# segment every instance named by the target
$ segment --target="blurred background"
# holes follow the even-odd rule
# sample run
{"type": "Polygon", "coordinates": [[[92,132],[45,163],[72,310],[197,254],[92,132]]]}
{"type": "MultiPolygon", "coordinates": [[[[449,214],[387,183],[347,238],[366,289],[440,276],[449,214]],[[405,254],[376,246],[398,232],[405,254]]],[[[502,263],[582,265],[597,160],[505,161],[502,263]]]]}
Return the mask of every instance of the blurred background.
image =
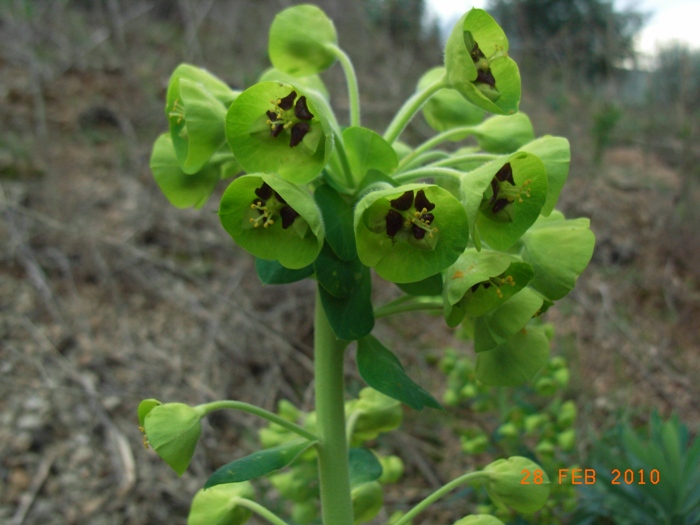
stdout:
{"type": "MultiPolygon", "coordinates": [[[[184,524],[192,496],[216,467],[256,449],[259,420],[225,412],[209,418],[193,464],[181,479],[143,445],[135,410],[141,398],[197,403],[231,397],[273,409],[282,397],[307,410],[312,406],[312,283],[261,288],[249,256],[232,244],[215,215],[222,187],[202,210],[175,210],[160,193],[147,167],[153,140],[166,129],[164,102],[169,73],[183,60],[204,67],[238,89],[250,86],[267,67],[267,30],[276,11],[300,2],[280,0],[1,0],[0,11],[0,522],[10,524],[184,524]]],[[[377,333],[397,352],[413,378],[450,406],[446,412],[405,413],[403,426],[374,445],[402,457],[406,470],[400,488],[388,487],[385,500],[391,510],[405,510],[441,484],[512,450],[566,468],[595,465],[607,471],[624,466],[603,454],[627,443],[620,438],[623,420],[634,429],[675,414],[679,455],[700,424],[700,332],[696,326],[700,308],[700,48],[680,42],[640,47],[640,36],[656,15],[644,5],[600,0],[489,0],[481,3],[505,29],[523,79],[522,111],[530,115],[537,135],[563,135],[572,142],[572,168],[558,207],[569,217],[588,216],[598,241],[592,261],[573,292],[546,315],[555,326],[549,382],[536,382],[515,394],[467,388],[472,347],[438,317],[408,315],[378,322],[377,333]],[[577,417],[566,426],[556,416],[567,400],[576,405],[577,417]],[[508,446],[503,424],[518,424],[522,440],[508,446]],[[532,415],[548,416],[551,426],[517,423],[532,415]]],[[[454,14],[424,0],[317,1],[336,24],[340,44],[353,59],[359,78],[364,124],[381,132],[427,68],[442,64],[442,45],[454,14]]],[[[598,493],[569,489],[545,515],[510,519],[511,523],[627,523],[610,509],[615,498],[601,481],[598,493]]],[[[488,503],[481,492],[462,491],[441,502],[414,523],[450,523],[488,503]]],[[[337,64],[323,75],[342,124],[347,122],[346,83],[337,64]]],[[[402,138],[414,145],[432,133],[420,115],[402,138]]],[[[680,478],[678,463],[667,467],[630,461],[638,468],[659,469],[662,478],[680,478]]],[[[355,393],[362,385],[348,353],[348,389],[355,393]]],[[[650,501],[633,482],[631,505],[650,501]]],[[[693,14],[678,10],[674,20],[680,29],[693,14]]],[[[274,504],[276,494],[262,483],[262,497],[274,504]]],[[[396,293],[388,284],[375,291],[381,298],[396,293]]],[[[651,436],[650,443],[663,452],[668,445],[651,436]]],[[[696,489],[700,484],[696,465],[689,473],[696,489]]],[[[467,10],[471,2],[448,2],[467,10]]]]}

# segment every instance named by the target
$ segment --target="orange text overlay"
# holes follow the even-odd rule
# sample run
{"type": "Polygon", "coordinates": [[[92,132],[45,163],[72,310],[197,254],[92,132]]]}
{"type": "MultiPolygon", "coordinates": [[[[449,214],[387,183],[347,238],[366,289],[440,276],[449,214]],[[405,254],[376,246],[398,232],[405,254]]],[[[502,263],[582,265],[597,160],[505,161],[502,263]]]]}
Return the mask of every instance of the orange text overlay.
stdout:
{"type": "MultiPolygon", "coordinates": [[[[613,469],[605,477],[606,482],[610,478],[610,484],[615,485],[641,485],[650,484],[655,485],[660,482],[660,472],[656,469],[647,470],[643,469],[634,470],[632,469],[613,469]]],[[[596,470],[591,468],[575,468],[571,469],[559,469],[557,473],[557,484],[590,485],[594,484],[598,481],[598,474],[596,470]]],[[[521,484],[526,485],[532,484],[536,485],[541,484],[546,482],[543,471],[538,469],[531,471],[524,468],[521,472],[521,484]]]]}

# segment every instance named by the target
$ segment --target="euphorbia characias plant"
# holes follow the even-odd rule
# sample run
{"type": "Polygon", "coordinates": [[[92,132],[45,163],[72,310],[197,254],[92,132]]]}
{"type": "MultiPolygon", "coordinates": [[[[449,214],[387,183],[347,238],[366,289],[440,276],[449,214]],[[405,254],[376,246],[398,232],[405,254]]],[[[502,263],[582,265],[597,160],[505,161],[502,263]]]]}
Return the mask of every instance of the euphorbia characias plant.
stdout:
{"type": "MultiPolygon", "coordinates": [[[[539,317],[572,289],[591,258],[594,242],[587,219],[567,219],[554,208],[569,171],[569,142],[561,137],[535,137],[529,118],[518,111],[521,84],[518,67],[508,55],[508,38],[484,10],[472,9],[457,22],[446,44],[444,66],[428,71],[382,135],[362,126],[357,81],[349,56],[340,48],[333,22],[314,5],[297,5],[278,13],[269,32],[269,55],[273,68],[265,72],[260,82],[239,93],[203,69],[183,63],[170,78],[165,112],[171,129],[156,140],[150,162],[155,178],[166,197],[177,207],[202,207],[222,179],[231,179],[219,205],[219,219],[230,238],[256,258],[255,268],[263,285],[279,285],[309,278],[316,282],[315,329],[315,420],[303,424],[239,401],[224,400],[193,406],[147,399],[139,406],[139,418],[147,443],[180,475],[187,469],[201,432],[200,420],[213,410],[228,409],[253,412],[286,432],[288,439],[219,468],[195,497],[187,523],[243,524],[254,512],[274,525],[287,523],[256,501],[250,480],[286,467],[300,457],[317,457],[322,521],[327,525],[350,525],[370,520],[381,510],[381,464],[371,452],[348,446],[357,417],[346,405],[343,377],[345,350],[356,341],[358,371],[369,387],[416,410],[441,407],[434,397],[411,379],[396,356],[372,332],[376,318],[419,310],[442,310],[448,326],[462,325],[474,338],[477,378],[486,385],[511,386],[528,381],[547,361],[550,343],[539,317]],[[350,105],[349,125],[341,127],[319,74],[339,61],[346,75],[350,105]],[[398,140],[409,121],[421,111],[436,134],[419,145],[408,145],[398,140]],[[400,288],[401,297],[381,306],[373,303],[371,271],[400,288]],[[479,145],[448,151],[441,145],[470,137],[479,145]]],[[[392,523],[405,525],[433,502],[461,484],[477,482],[486,487],[494,502],[529,514],[544,505],[548,492],[546,475],[539,483],[522,484],[523,472],[539,470],[529,459],[511,456],[449,482],[392,523]]],[[[464,516],[458,524],[501,523],[490,515],[464,516]]],[[[382,419],[383,403],[367,403],[363,417],[382,419]]]]}

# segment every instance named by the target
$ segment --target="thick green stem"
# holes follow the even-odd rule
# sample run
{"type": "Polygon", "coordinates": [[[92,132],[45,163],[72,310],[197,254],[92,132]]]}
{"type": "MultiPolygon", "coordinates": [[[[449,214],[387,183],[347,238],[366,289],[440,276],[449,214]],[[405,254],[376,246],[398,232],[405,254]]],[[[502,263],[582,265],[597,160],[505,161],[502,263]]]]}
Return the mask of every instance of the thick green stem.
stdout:
{"type": "Polygon", "coordinates": [[[374,312],[375,319],[406,312],[413,311],[444,310],[444,303],[441,297],[421,297],[417,299],[409,296],[403,296],[396,300],[377,308],[374,312]]]}
{"type": "Polygon", "coordinates": [[[427,100],[440,90],[449,86],[446,74],[444,77],[429,86],[422,91],[415,94],[407,100],[391,122],[384,135],[384,139],[391,144],[398,138],[406,126],[427,100]]]}
{"type": "Polygon", "coordinates": [[[315,311],[315,334],[314,338],[315,368],[315,390],[318,438],[317,450],[318,454],[323,525],[354,525],[349,476],[348,455],[348,447],[345,432],[344,387],[343,367],[345,343],[337,339],[329,324],[317,291],[315,311]]]}
{"type": "Polygon", "coordinates": [[[347,54],[338,46],[331,44],[327,44],[326,48],[333,52],[333,53],[339,61],[345,73],[348,91],[350,110],[350,126],[360,126],[360,113],[359,90],[357,79],[353,65],[347,54]]]}

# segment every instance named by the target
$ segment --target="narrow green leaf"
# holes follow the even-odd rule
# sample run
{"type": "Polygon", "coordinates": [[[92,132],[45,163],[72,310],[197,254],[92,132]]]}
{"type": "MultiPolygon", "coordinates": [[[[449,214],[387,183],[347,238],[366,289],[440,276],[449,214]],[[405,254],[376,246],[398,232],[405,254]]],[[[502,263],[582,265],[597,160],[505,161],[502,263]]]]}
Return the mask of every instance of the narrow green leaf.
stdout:
{"type": "Polygon", "coordinates": [[[206,489],[217,485],[251,480],[287,466],[316,443],[303,439],[298,439],[272,448],[259,451],[225,465],[216,470],[209,478],[204,487],[206,489]]]}
{"type": "Polygon", "coordinates": [[[312,263],[303,268],[294,270],[282,266],[278,261],[256,258],[255,263],[256,272],[260,280],[264,284],[286,284],[302,280],[312,275],[314,270],[312,263]]]}
{"type": "Polygon", "coordinates": [[[320,297],[331,328],[338,338],[344,340],[356,340],[369,334],[374,326],[374,317],[371,299],[371,278],[369,269],[363,266],[361,277],[356,289],[346,298],[336,298],[323,287],[319,286],[320,297]]]}
{"type": "Polygon", "coordinates": [[[374,481],[381,477],[383,470],[381,464],[373,452],[364,448],[351,448],[349,451],[349,464],[350,484],[352,488],[363,483],[374,481]]]}
{"type": "Polygon", "coordinates": [[[337,256],[346,261],[350,261],[357,258],[357,254],[353,226],[353,207],[334,189],[328,185],[323,185],[316,188],[314,192],[314,198],[322,213],[326,234],[326,239],[337,256]]]}
{"type": "Polygon", "coordinates": [[[397,283],[397,285],[401,290],[410,295],[425,296],[432,296],[441,295],[443,291],[443,277],[441,272],[420,281],[409,283],[397,283]]]}
{"type": "Polygon", "coordinates": [[[362,263],[356,258],[347,262],[339,258],[331,248],[327,241],[318,256],[314,262],[314,269],[318,283],[330,294],[334,297],[340,299],[346,299],[352,296],[362,280],[364,271],[362,263]]]}
{"type": "Polygon", "coordinates": [[[422,410],[425,406],[433,408],[442,409],[440,405],[430,394],[411,379],[406,373],[398,358],[373,336],[369,335],[358,341],[357,363],[360,374],[367,384],[376,390],[407,405],[416,410],[422,410]]]}

